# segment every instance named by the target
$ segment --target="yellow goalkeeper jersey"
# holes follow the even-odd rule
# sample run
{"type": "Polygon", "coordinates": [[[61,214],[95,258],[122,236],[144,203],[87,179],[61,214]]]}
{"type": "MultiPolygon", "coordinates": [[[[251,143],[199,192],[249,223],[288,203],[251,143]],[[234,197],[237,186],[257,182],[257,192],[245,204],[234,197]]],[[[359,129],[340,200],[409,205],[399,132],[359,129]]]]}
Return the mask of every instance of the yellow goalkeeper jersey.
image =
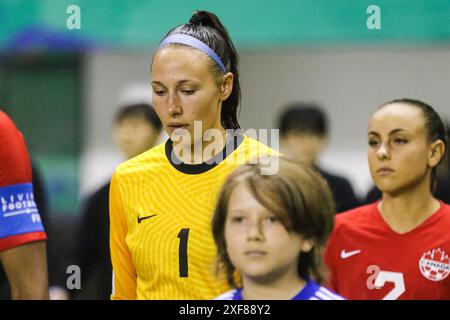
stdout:
{"type": "Polygon", "coordinates": [[[182,163],[172,155],[173,147],[170,139],[146,152],[119,165],[112,178],[110,190],[110,246],[113,269],[113,282],[112,299],[212,299],[229,289],[224,275],[217,277],[215,271],[215,262],[216,250],[211,231],[211,220],[218,193],[228,175],[239,165],[256,159],[264,155],[279,155],[276,151],[245,135],[235,135],[213,161],[197,165],[190,165],[182,163]]]}

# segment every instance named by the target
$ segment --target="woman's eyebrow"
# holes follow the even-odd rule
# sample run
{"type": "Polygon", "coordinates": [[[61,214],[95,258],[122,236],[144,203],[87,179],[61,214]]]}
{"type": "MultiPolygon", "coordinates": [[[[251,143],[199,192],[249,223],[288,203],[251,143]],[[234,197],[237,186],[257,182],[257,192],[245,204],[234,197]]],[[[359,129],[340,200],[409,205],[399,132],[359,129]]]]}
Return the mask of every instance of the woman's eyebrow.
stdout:
{"type": "MultiPolygon", "coordinates": [[[[406,133],[406,129],[401,128],[398,128],[394,129],[389,132],[389,136],[390,136],[399,132],[405,131],[406,133]]],[[[367,134],[370,135],[374,135],[379,136],[381,135],[377,132],[375,131],[371,131],[367,134]]]]}

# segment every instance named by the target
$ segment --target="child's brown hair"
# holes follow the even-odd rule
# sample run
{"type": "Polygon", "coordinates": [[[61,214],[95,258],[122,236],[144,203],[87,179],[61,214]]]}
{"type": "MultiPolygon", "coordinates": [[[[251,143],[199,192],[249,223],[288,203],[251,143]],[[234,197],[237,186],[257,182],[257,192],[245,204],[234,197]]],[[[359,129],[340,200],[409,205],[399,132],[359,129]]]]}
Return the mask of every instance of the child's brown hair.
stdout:
{"type": "Polygon", "coordinates": [[[331,192],[325,180],[316,172],[285,157],[280,157],[279,170],[275,175],[261,175],[261,163],[243,165],[235,170],[227,179],[220,192],[212,221],[212,231],[218,252],[218,268],[224,268],[226,273],[228,283],[233,287],[237,287],[234,275],[235,269],[228,255],[224,229],[227,217],[229,199],[235,187],[240,183],[244,183],[259,202],[271,212],[279,217],[288,232],[293,232],[301,235],[303,239],[313,241],[314,245],[311,251],[299,253],[299,276],[303,278],[311,278],[320,284],[324,281],[325,275],[323,261],[323,249],[332,231],[334,223],[334,204],[331,192]]]}

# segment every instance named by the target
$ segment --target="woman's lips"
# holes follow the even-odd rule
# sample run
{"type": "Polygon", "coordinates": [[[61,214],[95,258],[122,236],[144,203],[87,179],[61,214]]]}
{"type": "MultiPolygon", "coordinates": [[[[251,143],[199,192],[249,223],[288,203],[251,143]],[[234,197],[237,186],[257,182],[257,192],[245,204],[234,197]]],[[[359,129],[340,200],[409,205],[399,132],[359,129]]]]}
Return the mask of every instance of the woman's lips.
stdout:
{"type": "Polygon", "coordinates": [[[170,124],[172,125],[168,125],[169,130],[172,132],[176,130],[185,129],[183,130],[188,130],[189,125],[183,124],[170,124]]]}
{"type": "Polygon", "coordinates": [[[246,251],[245,254],[246,256],[253,257],[262,257],[266,255],[267,253],[263,251],[259,250],[249,250],[251,251],[246,251]]]}
{"type": "Polygon", "coordinates": [[[378,168],[377,173],[380,175],[387,175],[392,173],[395,171],[392,169],[387,167],[383,167],[379,169],[378,168]]]}

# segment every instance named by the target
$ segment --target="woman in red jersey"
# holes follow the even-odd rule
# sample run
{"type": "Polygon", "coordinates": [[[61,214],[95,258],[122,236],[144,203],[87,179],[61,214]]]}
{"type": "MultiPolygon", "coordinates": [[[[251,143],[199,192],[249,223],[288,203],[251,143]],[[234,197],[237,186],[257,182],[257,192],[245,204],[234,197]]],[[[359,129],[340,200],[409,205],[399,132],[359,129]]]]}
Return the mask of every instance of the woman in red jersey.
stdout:
{"type": "Polygon", "coordinates": [[[450,206],[432,196],[432,192],[435,171],[445,152],[447,142],[445,126],[436,111],[424,102],[408,99],[402,99],[389,102],[381,106],[373,115],[369,122],[368,137],[369,148],[368,157],[371,174],[375,184],[382,192],[382,199],[375,203],[354,209],[336,217],[336,225],[329,242],[325,257],[331,272],[330,286],[338,293],[349,299],[450,299],[450,206]]]}

